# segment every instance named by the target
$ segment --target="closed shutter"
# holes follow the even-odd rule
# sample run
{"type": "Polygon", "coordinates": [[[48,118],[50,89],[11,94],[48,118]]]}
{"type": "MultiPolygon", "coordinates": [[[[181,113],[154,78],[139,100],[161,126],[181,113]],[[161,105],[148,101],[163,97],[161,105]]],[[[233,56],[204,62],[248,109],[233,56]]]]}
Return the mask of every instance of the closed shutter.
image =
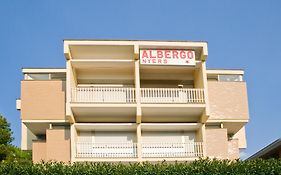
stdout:
{"type": "Polygon", "coordinates": [[[190,147],[190,142],[194,142],[195,134],[194,132],[182,132],[178,131],[180,132],[144,132],[142,135],[142,142],[143,140],[142,149],[142,153],[143,157],[179,157],[192,156],[194,149],[193,145],[192,143],[190,147]]]}
{"type": "Polygon", "coordinates": [[[94,135],[94,142],[97,143],[133,143],[135,139],[134,137],[134,133],[132,132],[95,132],[94,135]]]}

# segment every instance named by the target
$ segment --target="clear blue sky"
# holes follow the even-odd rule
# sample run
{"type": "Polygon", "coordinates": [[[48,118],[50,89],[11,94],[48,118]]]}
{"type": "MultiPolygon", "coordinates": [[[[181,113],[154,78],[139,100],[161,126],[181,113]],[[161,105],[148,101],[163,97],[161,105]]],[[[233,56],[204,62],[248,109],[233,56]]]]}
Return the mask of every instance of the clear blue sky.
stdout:
{"type": "Polygon", "coordinates": [[[63,39],[138,39],[161,40],[203,40],[209,42],[209,55],[207,63],[208,68],[245,68],[245,78],[248,84],[248,90],[250,113],[250,121],[247,126],[248,147],[243,158],[250,155],[281,136],[280,124],[281,120],[281,74],[280,70],[281,64],[281,0],[264,1],[250,0],[246,1],[242,0],[149,0],[126,0],[99,1],[87,0],[80,1],[74,0],[49,0],[45,1],[35,0],[24,1],[20,0],[0,0],[0,52],[1,66],[0,73],[2,78],[0,88],[0,113],[9,119],[15,138],[13,144],[20,146],[20,114],[15,108],[15,101],[20,95],[20,82],[22,78],[21,67],[65,67],[65,60],[63,54],[63,39]]]}

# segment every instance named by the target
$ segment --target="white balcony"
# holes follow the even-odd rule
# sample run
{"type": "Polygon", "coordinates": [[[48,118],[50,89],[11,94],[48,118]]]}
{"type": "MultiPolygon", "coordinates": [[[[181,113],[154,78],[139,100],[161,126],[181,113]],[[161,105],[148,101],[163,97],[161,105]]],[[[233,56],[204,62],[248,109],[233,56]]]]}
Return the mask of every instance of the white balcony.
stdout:
{"type": "Polygon", "coordinates": [[[72,89],[71,100],[73,102],[81,102],[100,103],[134,103],[135,101],[135,88],[113,88],[95,87],[84,87],[80,88],[74,88],[72,89]]]}
{"type": "Polygon", "coordinates": [[[79,158],[133,158],[137,157],[137,144],[135,143],[93,143],[81,142],[76,144],[76,157],[79,158]]]}
{"type": "Polygon", "coordinates": [[[166,158],[175,157],[202,157],[203,155],[203,147],[201,142],[191,142],[189,143],[143,143],[142,146],[142,157],[147,158],[151,158],[168,157],[166,158]]]}
{"type": "MultiPolygon", "coordinates": [[[[137,143],[91,143],[81,142],[76,144],[76,158],[135,158],[138,156],[137,151],[137,143]]],[[[203,146],[202,142],[192,142],[188,143],[142,143],[142,157],[145,158],[194,158],[203,156],[203,146]]]]}
{"type": "MultiPolygon", "coordinates": [[[[174,104],[201,104],[205,103],[204,89],[188,88],[141,88],[141,103],[145,103],[149,104],[153,103],[174,104]]],[[[135,94],[135,88],[116,88],[94,87],[82,87],[80,88],[73,88],[71,96],[71,102],[102,103],[135,103],[136,99],[135,94]]]]}
{"type": "Polygon", "coordinates": [[[141,88],[141,103],[188,103],[193,104],[193,103],[197,104],[201,104],[205,102],[204,91],[204,89],[186,88],[141,88]]]}

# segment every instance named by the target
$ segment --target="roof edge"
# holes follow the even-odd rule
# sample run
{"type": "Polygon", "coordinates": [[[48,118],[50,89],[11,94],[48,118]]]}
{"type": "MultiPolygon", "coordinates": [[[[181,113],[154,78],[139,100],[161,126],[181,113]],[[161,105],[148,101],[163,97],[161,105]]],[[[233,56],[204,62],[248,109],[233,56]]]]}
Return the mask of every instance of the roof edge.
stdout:
{"type": "Polygon", "coordinates": [[[246,159],[247,160],[252,160],[258,158],[263,155],[275,149],[275,148],[279,148],[277,147],[281,146],[281,138],[280,138],[276,140],[263,148],[259,151],[254,154],[246,159]]]}
{"type": "Polygon", "coordinates": [[[143,40],[139,40],[135,39],[136,40],[116,39],[63,39],[63,41],[144,41],[159,42],[203,42],[208,43],[207,41],[201,40],[196,40],[198,41],[192,40],[145,40],[145,39],[143,40]]]}

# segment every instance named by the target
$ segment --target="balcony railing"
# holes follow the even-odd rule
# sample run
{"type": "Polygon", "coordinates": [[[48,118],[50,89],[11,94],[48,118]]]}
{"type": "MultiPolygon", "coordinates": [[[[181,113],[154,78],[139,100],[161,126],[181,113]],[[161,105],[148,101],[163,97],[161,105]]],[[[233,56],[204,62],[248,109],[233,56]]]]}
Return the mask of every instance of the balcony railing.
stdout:
{"type": "Polygon", "coordinates": [[[205,101],[204,93],[204,89],[186,88],[141,88],[141,103],[204,103],[205,101]]]}
{"type": "MultiPolygon", "coordinates": [[[[181,103],[196,104],[200,104],[205,103],[204,89],[188,88],[141,88],[141,103],[181,103]]],[[[102,103],[135,103],[136,99],[135,94],[135,88],[115,88],[95,87],[91,87],[87,88],[84,87],[80,88],[73,88],[71,95],[71,102],[79,102],[102,103]]]]}
{"type": "Polygon", "coordinates": [[[203,144],[200,142],[192,142],[188,143],[143,143],[142,146],[142,157],[146,158],[153,157],[155,158],[160,157],[202,157],[203,155],[203,144]]]}
{"type": "MultiPolygon", "coordinates": [[[[137,151],[137,143],[88,143],[82,142],[76,144],[76,157],[79,158],[135,158],[138,156],[137,151]]],[[[203,146],[202,142],[191,142],[189,143],[142,143],[142,158],[173,158],[180,157],[184,158],[203,157],[203,146]]]]}
{"type": "Polygon", "coordinates": [[[105,88],[101,87],[95,88],[97,87],[91,87],[87,88],[83,87],[84,88],[73,88],[72,90],[72,94],[71,98],[72,102],[85,102],[104,103],[134,103],[135,101],[135,88],[105,88]]]}
{"type": "Polygon", "coordinates": [[[132,158],[137,157],[137,144],[135,143],[87,143],[83,142],[81,143],[77,143],[76,146],[76,157],[79,158],[132,158]]]}

